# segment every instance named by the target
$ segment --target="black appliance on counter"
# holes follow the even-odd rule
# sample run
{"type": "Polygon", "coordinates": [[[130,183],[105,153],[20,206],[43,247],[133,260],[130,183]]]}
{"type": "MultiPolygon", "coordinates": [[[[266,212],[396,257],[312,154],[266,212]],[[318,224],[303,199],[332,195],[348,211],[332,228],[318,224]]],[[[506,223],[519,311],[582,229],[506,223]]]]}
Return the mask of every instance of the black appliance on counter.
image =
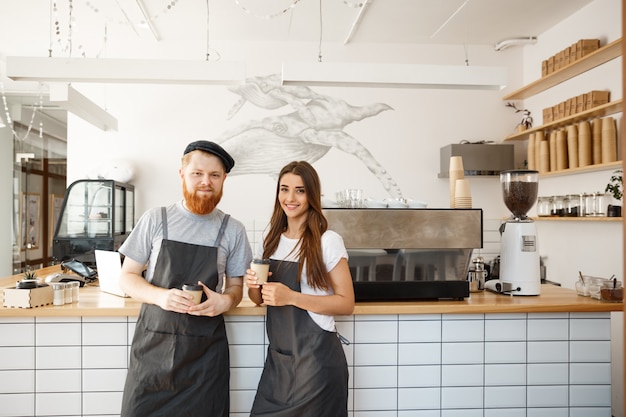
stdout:
{"type": "Polygon", "coordinates": [[[57,263],[75,259],[91,267],[95,267],[95,249],[116,251],[126,239],[134,227],[135,221],[135,193],[133,185],[106,179],[76,181],[69,186],[65,194],[53,239],[53,258],[57,263]]]}
{"type": "Polygon", "coordinates": [[[427,208],[411,209],[323,209],[331,229],[341,234],[349,254],[349,264],[353,278],[356,301],[382,301],[447,299],[461,300],[469,296],[469,285],[467,277],[473,250],[483,246],[482,209],[431,209],[427,208]]]}

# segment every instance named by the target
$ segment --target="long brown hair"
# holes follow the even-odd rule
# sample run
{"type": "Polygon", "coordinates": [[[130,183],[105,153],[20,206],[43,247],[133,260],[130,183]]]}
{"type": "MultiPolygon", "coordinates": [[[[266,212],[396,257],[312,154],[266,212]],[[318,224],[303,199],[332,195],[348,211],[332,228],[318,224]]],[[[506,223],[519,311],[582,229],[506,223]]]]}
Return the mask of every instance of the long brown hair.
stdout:
{"type": "Polygon", "coordinates": [[[309,206],[306,220],[302,234],[299,241],[299,249],[297,254],[299,258],[298,277],[301,276],[303,266],[306,262],[308,280],[308,284],[313,288],[328,290],[331,286],[322,256],[321,237],[328,227],[328,223],[322,212],[321,197],[321,186],[319,177],[315,169],[307,161],[293,161],[286,165],[281,171],[278,178],[273,213],[270,220],[269,231],[264,240],[264,258],[268,258],[275,252],[278,247],[281,235],[287,228],[287,217],[280,204],[278,197],[280,189],[280,180],[285,174],[290,173],[302,177],[309,206]]]}

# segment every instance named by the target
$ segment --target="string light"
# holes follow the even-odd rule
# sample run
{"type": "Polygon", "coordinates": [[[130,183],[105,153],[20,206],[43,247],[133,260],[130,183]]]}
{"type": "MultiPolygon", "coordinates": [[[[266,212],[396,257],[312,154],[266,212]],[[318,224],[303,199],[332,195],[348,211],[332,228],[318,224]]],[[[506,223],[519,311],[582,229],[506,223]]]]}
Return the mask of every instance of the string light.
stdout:
{"type": "Polygon", "coordinates": [[[234,0],[236,5],[241,8],[244,12],[253,16],[260,19],[267,20],[275,18],[284,14],[293,9],[301,0],[293,0],[292,4],[285,8],[277,12],[265,15],[259,15],[255,13],[246,7],[241,4],[239,0],[234,0]]]}

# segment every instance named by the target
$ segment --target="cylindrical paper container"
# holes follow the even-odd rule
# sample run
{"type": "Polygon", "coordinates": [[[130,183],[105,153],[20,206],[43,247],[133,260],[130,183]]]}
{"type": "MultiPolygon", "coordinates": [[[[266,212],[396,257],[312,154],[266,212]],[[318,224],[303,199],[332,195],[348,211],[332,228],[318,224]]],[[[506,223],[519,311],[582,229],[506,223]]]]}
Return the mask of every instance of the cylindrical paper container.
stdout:
{"type": "Polygon", "coordinates": [[[561,130],[557,131],[556,136],[556,171],[564,170],[568,168],[568,161],[566,135],[565,131],[561,129],[561,130]]]}
{"type": "Polygon", "coordinates": [[[469,180],[467,179],[457,179],[456,181],[455,192],[455,199],[467,197],[471,197],[470,187],[469,180]]]}
{"type": "Polygon", "coordinates": [[[556,153],[556,131],[552,131],[549,135],[549,144],[550,162],[549,167],[550,165],[550,171],[555,171],[557,170],[556,165],[557,151],[556,153]]]}
{"type": "Polygon", "coordinates": [[[602,120],[602,163],[606,163],[613,162],[617,160],[617,142],[615,121],[613,117],[607,117],[602,120]]]}
{"type": "Polygon", "coordinates": [[[598,164],[602,163],[602,120],[597,118],[592,121],[592,158],[593,164],[598,164]]]}
{"type": "Polygon", "coordinates": [[[578,155],[578,136],[577,129],[575,125],[567,126],[567,142],[568,164],[568,168],[576,168],[579,166],[578,155]]]}
{"type": "Polygon", "coordinates": [[[540,158],[539,173],[545,173],[549,172],[550,167],[549,142],[548,140],[543,140],[540,144],[540,158]]]}
{"type": "Polygon", "coordinates": [[[537,131],[535,134],[535,167],[538,169],[540,162],[539,157],[540,159],[540,142],[545,139],[545,135],[543,131],[537,131]]]}
{"type": "Polygon", "coordinates": [[[590,125],[588,121],[583,121],[578,124],[578,152],[579,166],[582,167],[588,166],[592,164],[592,160],[591,129],[590,125]]]}
{"type": "Polygon", "coordinates": [[[536,170],[535,165],[535,134],[531,133],[529,136],[527,148],[527,159],[528,169],[531,170],[536,170]]]}

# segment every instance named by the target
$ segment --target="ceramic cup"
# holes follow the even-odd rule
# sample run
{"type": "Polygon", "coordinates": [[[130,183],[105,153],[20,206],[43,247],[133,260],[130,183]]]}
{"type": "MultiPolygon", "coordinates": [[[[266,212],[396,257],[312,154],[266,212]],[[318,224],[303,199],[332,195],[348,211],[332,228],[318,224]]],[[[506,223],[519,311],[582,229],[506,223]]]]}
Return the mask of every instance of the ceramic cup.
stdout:
{"type": "Polygon", "coordinates": [[[250,268],[256,273],[257,279],[257,284],[261,285],[267,282],[269,272],[270,260],[266,259],[254,258],[251,263],[250,268]]]}
{"type": "Polygon", "coordinates": [[[195,304],[199,304],[201,301],[202,296],[203,292],[203,288],[201,285],[197,284],[184,284],[182,288],[183,291],[189,293],[193,295],[193,300],[195,304]]]}

